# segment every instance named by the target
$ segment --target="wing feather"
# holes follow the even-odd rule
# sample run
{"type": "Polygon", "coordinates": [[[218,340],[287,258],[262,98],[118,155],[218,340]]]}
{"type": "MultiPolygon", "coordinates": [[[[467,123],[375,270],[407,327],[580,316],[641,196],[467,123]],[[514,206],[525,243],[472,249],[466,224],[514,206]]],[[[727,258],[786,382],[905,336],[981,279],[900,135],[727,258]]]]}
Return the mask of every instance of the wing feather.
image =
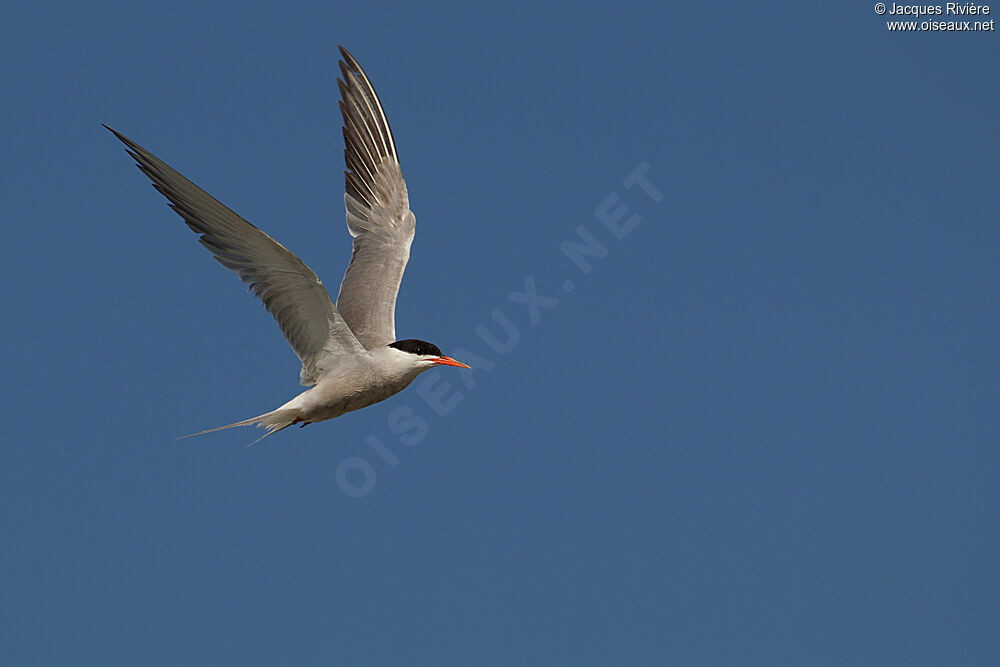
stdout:
{"type": "Polygon", "coordinates": [[[415,230],[415,217],[409,209],[408,197],[389,123],[370,81],[355,59],[342,46],[340,68],[344,79],[338,80],[345,146],[345,204],[348,229],[354,239],[352,258],[340,288],[337,307],[354,334],[367,350],[395,341],[394,308],[415,230]]]}
{"type": "Polygon", "coordinates": [[[200,234],[200,243],[209,250],[220,264],[238,274],[242,281],[246,282],[276,320],[281,330],[302,363],[300,379],[307,386],[315,384],[322,372],[347,355],[365,354],[364,349],[345,323],[317,275],[297,257],[272,238],[225,206],[149,152],[117,131],[105,125],[123,143],[142,171],[193,231],[200,234]]]}

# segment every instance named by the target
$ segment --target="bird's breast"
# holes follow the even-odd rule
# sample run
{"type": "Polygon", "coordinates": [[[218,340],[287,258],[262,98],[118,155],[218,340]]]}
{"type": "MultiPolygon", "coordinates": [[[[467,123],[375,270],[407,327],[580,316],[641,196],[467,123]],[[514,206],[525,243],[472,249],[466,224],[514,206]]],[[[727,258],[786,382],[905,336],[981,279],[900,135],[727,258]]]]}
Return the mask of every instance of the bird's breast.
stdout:
{"type": "Polygon", "coordinates": [[[310,390],[301,395],[304,419],[315,422],[334,418],[351,411],[360,409],[384,400],[401,391],[412,382],[413,377],[396,377],[373,369],[369,372],[348,376],[326,377],[310,390]]]}

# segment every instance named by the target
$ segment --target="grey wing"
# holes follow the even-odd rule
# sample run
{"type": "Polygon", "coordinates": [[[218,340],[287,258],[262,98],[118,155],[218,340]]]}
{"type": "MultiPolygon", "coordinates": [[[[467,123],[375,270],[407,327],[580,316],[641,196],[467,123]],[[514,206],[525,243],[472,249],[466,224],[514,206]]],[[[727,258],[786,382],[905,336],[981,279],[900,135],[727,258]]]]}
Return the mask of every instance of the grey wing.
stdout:
{"type": "Polygon", "coordinates": [[[123,142],[141,170],[150,178],[155,188],[169,200],[171,206],[200,237],[200,241],[223,266],[236,272],[253,290],[276,320],[283,333],[302,363],[300,378],[304,386],[315,384],[320,374],[346,355],[364,355],[365,351],[344,322],[319,279],[300,259],[262,231],[213,198],[197,186],[137,144],[111,128],[105,126],[123,142]]]}
{"type": "Polygon", "coordinates": [[[394,312],[397,295],[415,231],[415,218],[409,207],[407,191],[400,167],[389,124],[370,81],[356,61],[344,48],[339,47],[344,60],[339,63],[344,80],[337,79],[342,98],[340,105],[344,123],[346,192],[345,197],[347,227],[354,238],[352,258],[341,285],[337,306],[356,337],[367,350],[395,341],[394,312]]]}

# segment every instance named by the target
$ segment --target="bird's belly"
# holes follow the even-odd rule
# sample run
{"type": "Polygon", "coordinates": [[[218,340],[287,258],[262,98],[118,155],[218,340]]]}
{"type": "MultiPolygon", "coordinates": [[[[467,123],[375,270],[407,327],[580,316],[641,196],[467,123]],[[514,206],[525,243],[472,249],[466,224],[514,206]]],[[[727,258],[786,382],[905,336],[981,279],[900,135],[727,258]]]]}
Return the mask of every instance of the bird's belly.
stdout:
{"type": "Polygon", "coordinates": [[[345,395],[327,391],[319,385],[306,394],[316,393],[312,396],[304,396],[302,413],[304,421],[315,422],[336,418],[348,412],[355,411],[386,399],[404,389],[410,382],[401,383],[389,383],[362,389],[345,395]]]}

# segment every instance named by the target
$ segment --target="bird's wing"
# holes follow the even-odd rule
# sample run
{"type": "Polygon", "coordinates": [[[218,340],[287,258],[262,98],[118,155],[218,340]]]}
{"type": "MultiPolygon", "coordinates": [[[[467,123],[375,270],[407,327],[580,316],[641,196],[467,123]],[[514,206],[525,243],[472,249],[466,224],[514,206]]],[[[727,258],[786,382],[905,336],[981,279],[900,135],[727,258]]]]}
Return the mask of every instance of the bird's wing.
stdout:
{"type": "Polygon", "coordinates": [[[338,312],[318,277],[297,257],[269,236],[222,204],[136,143],[109,127],[105,126],[123,142],[141,170],[151,179],[153,186],[169,200],[171,206],[200,237],[200,241],[224,267],[234,271],[249,285],[278,323],[283,333],[302,363],[301,382],[307,386],[315,384],[321,373],[349,355],[365,355],[364,350],[338,312]]]}
{"type": "Polygon", "coordinates": [[[337,307],[360,342],[368,349],[395,342],[394,311],[398,291],[415,231],[415,217],[409,209],[408,196],[388,121],[370,81],[354,58],[341,46],[343,59],[340,63],[343,80],[337,79],[342,99],[339,104],[344,122],[346,192],[345,197],[347,227],[354,238],[352,258],[340,288],[337,307]]]}

